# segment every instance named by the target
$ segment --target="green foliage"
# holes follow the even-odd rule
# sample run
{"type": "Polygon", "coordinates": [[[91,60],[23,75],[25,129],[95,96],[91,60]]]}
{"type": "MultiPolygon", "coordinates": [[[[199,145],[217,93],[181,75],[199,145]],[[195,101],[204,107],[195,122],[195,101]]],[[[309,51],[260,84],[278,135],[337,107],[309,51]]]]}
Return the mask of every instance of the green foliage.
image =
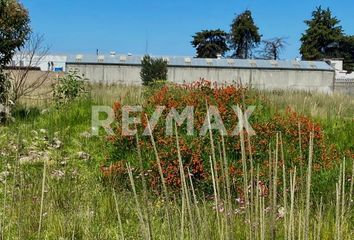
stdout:
{"type": "MultiPolygon", "coordinates": [[[[27,10],[16,0],[0,0],[0,104],[6,107],[8,100],[8,92],[10,88],[10,83],[7,75],[3,71],[4,66],[10,62],[12,58],[15,51],[21,47],[22,47],[28,36],[30,32],[30,28],[29,24],[30,20],[27,10]]],[[[0,114],[0,122],[3,122],[6,118],[6,114],[3,110],[0,114]]]]}
{"type": "Polygon", "coordinates": [[[217,58],[218,54],[222,55],[222,57],[225,53],[225,52],[229,50],[227,43],[228,34],[222,30],[218,29],[214,30],[202,30],[201,32],[197,32],[193,37],[193,41],[191,43],[194,48],[196,48],[197,56],[199,58],[217,58]]]}
{"type": "Polygon", "coordinates": [[[318,60],[328,58],[344,58],[344,69],[351,71],[354,71],[354,36],[349,36],[345,35],[338,19],[332,15],[331,9],[323,9],[319,6],[312,14],[312,19],[304,21],[308,26],[308,28],[302,36],[301,40],[302,44],[300,50],[303,59],[308,60],[318,60]]]}
{"type": "Polygon", "coordinates": [[[28,11],[16,0],[0,0],[0,66],[2,67],[11,61],[13,55],[16,49],[18,49],[23,46],[24,42],[26,41],[31,30],[29,25],[30,21],[28,11]]]}
{"type": "Polygon", "coordinates": [[[167,80],[167,62],[165,61],[161,58],[153,58],[148,55],[145,55],[142,61],[142,68],[140,74],[143,84],[143,85],[147,86],[152,84],[157,81],[163,81],[167,80]]]}
{"type": "Polygon", "coordinates": [[[305,22],[308,28],[302,36],[301,39],[302,45],[300,49],[300,53],[302,54],[302,58],[308,60],[316,60],[326,58],[334,57],[338,57],[338,49],[339,43],[343,37],[343,28],[339,25],[340,21],[336,17],[332,16],[332,13],[330,9],[323,9],[319,7],[314,11],[312,13],[312,20],[306,20],[305,22]]]}
{"type": "Polygon", "coordinates": [[[343,68],[349,71],[354,71],[354,36],[344,36],[340,42],[341,56],[344,60],[343,65],[344,63],[343,68]]]}
{"type": "MultiPolygon", "coordinates": [[[[353,234],[353,205],[350,201],[349,194],[352,161],[348,158],[346,164],[347,170],[344,181],[345,187],[344,208],[336,217],[336,206],[340,209],[341,203],[336,204],[335,187],[339,177],[339,167],[333,170],[324,170],[312,175],[309,220],[305,219],[305,198],[300,184],[307,177],[300,175],[298,167],[293,202],[291,200],[290,175],[286,173],[287,185],[287,205],[283,204],[281,178],[281,154],[279,159],[277,203],[279,204],[276,222],[272,222],[271,196],[264,196],[264,185],[257,185],[261,196],[255,198],[260,204],[255,201],[245,205],[241,195],[233,199],[230,206],[222,193],[225,185],[223,177],[219,175],[220,194],[216,197],[212,195],[204,195],[195,189],[197,196],[195,200],[191,187],[198,183],[187,181],[188,191],[178,191],[175,195],[170,195],[171,201],[167,203],[166,198],[148,188],[146,192],[142,189],[142,175],[147,179],[153,174],[148,171],[141,172],[139,167],[132,169],[133,178],[137,193],[138,205],[131,190],[132,185],[128,178],[117,179],[103,178],[99,169],[106,161],[109,151],[106,147],[106,137],[87,136],[82,134],[90,129],[91,125],[90,121],[92,104],[101,104],[113,87],[100,86],[100,90],[94,87],[93,91],[105,91],[107,95],[101,95],[92,99],[82,98],[59,109],[51,109],[47,113],[39,115],[37,109],[25,110],[23,117],[5,127],[0,129],[0,184],[5,191],[0,191],[2,231],[3,239],[56,239],[60,237],[64,239],[124,239],[144,239],[147,224],[153,234],[152,239],[169,239],[170,231],[166,218],[168,210],[173,231],[173,239],[182,238],[182,231],[185,239],[221,239],[227,235],[231,239],[259,239],[262,228],[266,239],[270,233],[272,228],[276,224],[276,239],[294,239],[286,235],[294,231],[295,238],[304,238],[303,235],[320,236],[316,239],[350,239],[353,234]],[[19,159],[35,153],[39,153],[50,152],[46,171],[43,213],[43,227],[39,234],[38,229],[38,221],[40,210],[40,202],[43,174],[43,165],[27,163],[19,165],[19,159]],[[63,143],[59,149],[46,146],[56,137],[63,143]],[[91,157],[88,161],[79,158],[77,153],[82,151],[89,153],[91,157]],[[304,233],[304,221],[309,221],[310,231],[304,233]],[[248,216],[246,209],[257,205],[258,211],[253,209],[248,216]],[[138,219],[141,212],[145,225],[138,219]],[[122,230],[120,230],[118,216],[121,218],[122,230]],[[281,212],[285,205],[285,214],[283,218],[281,212]],[[215,199],[220,205],[215,209],[215,199]],[[323,196],[322,208],[318,207],[323,196]],[[5,170],[10,173],[5,179],[5,170]],[[182,230],[181,218],[185,222],[182,230]],[[337,236],[339,227],[341,238],[337,236]],[[292,212],[291,203],[295,206],[292,212]],[[45,134],[40,129],[46,129],[45,134]],[[249,231],[252,227],[252,237],[249,231]]],[[[329,122],[327,129],[338,135],[338,139],[344,134],[348,140],[353,130],[339,124],[334,130],[329,122]]],[[[127,100],[127,87],[120,86],[110,98],[127,100]]],[[[320,106],[332,104],[336,96],[324,96],[318,102],[320,106]]],[[[288,102],[292,106],[294,93],[283,91],[283,103],[288,102]]],[[[121,159],[127,162],[138,161],[135,147],[127,150],[137,159],[121,159]]],[[[149,157],[144,150],[146,146],[141,145],[144,164],[149,157]]],[[[230,179],[232,194],[234,187],[241,187],[234,184],[235,179],[230,179]]],[[[164,148],[160,143],[157,147],[159,156],[164,148]]],[[[283,105],[274,104],[278,111],[284,110],[283,105]]],[[[307,95],[309,102],[316,102],[314,96],[307,95]]],[[[342,101],[327,109],[329,111],[341,105],[342,101]]],[[[218,160],[218,173],[222,172],[221,164],[218,160]]],[[[226,157],[230,162],[232,155],[227,153],[226,157]]],[[[286,151],[286,159],[293,160],[286,151]]],[[[139,95],[135,87],[131,92],[139,95]]],[[[304,146],[304,152],[308,150],[308,146],[304,146]]],[[[353,124],[349,118],[347,124],[353,124]]],[[[330,140],[336,142],[330,135],[330,140]]],[[[255,196],[258,191],[254,188],[255,196]]],[[[171,141],[176,142],[174,136],[171,141]]]]}
{"type": "Polygon", "coordinates": [[[5,122],[8,116],[6,115],[8,115],[5,108],[7,107],[8,98],[8,94],[10,86],[10,83],[7,74],[5,74],[0,68],[0,123],[1,123],[5,122]]]}
{"type": "MultiPolygon", "coordinates": [[[[348,145],[344,145],[340,151],[343,155],[337,155],[339,146],[332,145],[334,139],[340,144],[340,139],[334,137],[330,140],[326,138],[328,132],[324,129],[322,124],[303,114],[299,114],[293,110],[286,107],[285,113],[277,107],[272,108],[266,98],[262,98],[258,92],[236,86],[220,87],[211,87],[211,83],[207,81],[201,81],[182,87],[173,85],[152,89],[146,97],[146,103],[142,105],[144,112],[134,115],[142,121],[142,126],[137,126],[139,135],[145,130],[146,122],[144,126],[145,114],[151,117],[157,105],[166,106],[153,132],[159,151],[159,156],[162,166],[162,170],[167,179],[165,183],[173,188],[179,184],[176,144],[171,136],[166,136],[166,119],[172,107],[180,113],[188,106],[193,106],[194,112],[193,116],[194,136],[188,135],[186,124],[179,126],[180,156],[185,166],[193,175],[196,189],[211,192],[209,159],[212,154],[211,150],[210,137],[198,135],[206,118],[206,101],[210,105],[217,106],[223,123],[229,135],[224,136],[224,146],[234,173],[233,178],[241,180],[242,166],[238,160],[242,158],[242,152],[239,136],[229,136],[236,126],[238,119],[232,107],[237,105],[256,106],[255,110],[249,120],[252,127],[256,131],[256,136],[250,136],[251,149],[254,166],[258,166],[262,181],[266,181],[267,174],[269,170],[269,148],[276,145],[276,134],[281,133],[286,166],[289,171],[293,171],[295,166],[299,169],[305,166],[308,158],[307,146],[310,140],[309,136],[313,131],[315,144],[313,162],[315,169],[312,174],[315,175],[321,171],[332,171],[334,165],[344,154],[351,142],[346,131],[343,131],[343,140],[348,141],[348,145]]],[[[115,168],[119,170],[116,174],[127,174],[124,170],[125,161],[136,158],[136,154],[130,150],[137,148],[135,139],[130,136],[122,136],[121,128],[122,110],[122,104],[118,102],[114,106],[117,126],[115,137],[109,138],[111,154],[106,165],[115,164],[115,168]]],[[[156,183],[153,173],[157,173],[153,151],[149,138],[142,136],[140,140],[141,149],[144,153],[146,166],[153,171],[149,179],[152,186],[156,183]]],[[[215,142],[222,142],[219,131],[215,131],[213,135],[215,142]]],[[[137,161],[129,161],[133,167],[137,167],[137,161]]],[[[221,149],[217,149],[216,155],[222,154],[221,149]]],[[[341,124],[336,132],[345,127],[341,124]]],[[[325,189],[326,185],[318,189],[325,189]]]]}
{"type": "Polygon", "coordinates": [[[0,70],[0,104],[5,104],[8,98],[8,90],[10,86],[9,79],[8,80],[8,75],[4,73],[4,72],[0,70]]]}
{"type": "Polygon", "coordinates": [[[29,107],[21,105],[16,105],[12,110],[12,117],[16,119],[16,121],[18,121],[27,120],[25,121],[33,120],[40,116],[41,112],[39,108],[37,107],[29,107]]]}
{"type": "Polygon", "coordinates": [[[74,72],[70,72],[65,76],[61,78],[59,78],[58,83],[55,85],[53,93],[54,99],[57,104],[62,105],[60,104],[65,104],[83,95],[87,92],[87,89],[85,83],[86,79],[78,75],[74,72]]]}
{"type": "Polygon", "coordinates": [[[259,32],[259,28],[255,24],[252,15],[251,11],[247,10],[236,17],[233,21],[231,25],[231,29],[230,38],[231,49],[234,50],[232,57],[244,59],[252,57],[252,50],[259,45],[261,40],[261,36],[259,32]]]}

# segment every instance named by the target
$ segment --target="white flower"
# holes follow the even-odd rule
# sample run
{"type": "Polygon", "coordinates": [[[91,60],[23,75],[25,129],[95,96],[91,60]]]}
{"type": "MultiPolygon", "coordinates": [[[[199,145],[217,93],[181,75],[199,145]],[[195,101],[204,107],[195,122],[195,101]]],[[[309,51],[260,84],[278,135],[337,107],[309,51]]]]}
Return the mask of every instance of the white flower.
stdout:
{"type": "Polygon", "coordinates": [[[42,134],[47,134],[47,130],[43,129],[41,129],[38,131],[42,134]]]}

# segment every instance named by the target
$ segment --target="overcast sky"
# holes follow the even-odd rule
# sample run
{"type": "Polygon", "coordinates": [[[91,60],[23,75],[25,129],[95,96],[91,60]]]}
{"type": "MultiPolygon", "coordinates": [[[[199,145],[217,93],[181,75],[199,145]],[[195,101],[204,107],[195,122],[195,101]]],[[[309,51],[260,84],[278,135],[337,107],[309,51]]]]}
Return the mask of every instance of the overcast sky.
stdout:
{"type": "Polygon", "coordinates": [[[246,1],[232,0],[115,0],[63,0],[59,1],[43,0],[22,0],[23,4],[29,10],[34,31],[45,35],[46,44],[50,46],[51,52],[56,53],[74,54],[79,53],[96,53],[96,49],[106,53],[113,51],[120,53],[145,54],[147,49],[148,53],[154,55],[195,55],[195,51],[190,44],[194,33],[203,29],[211,29],[220,28],[229,32],[231,21],[236,15],[247,9],[251,10],[255,21],[264,39],[276,37],[287,37],[288,45],[281,56],[282,59],[291,59],[299,56],[298,50],[300,45],[299,40],[306,27],[303,21],[311,17],[311,12],[318,6],[329,7],[340,20],[345,32],[354,36],[354,1],[327,0],[323,1],[311,0],[294,0],[290,1],[280,0],[271,1],[267,0],[250,0],[246,1]]]}

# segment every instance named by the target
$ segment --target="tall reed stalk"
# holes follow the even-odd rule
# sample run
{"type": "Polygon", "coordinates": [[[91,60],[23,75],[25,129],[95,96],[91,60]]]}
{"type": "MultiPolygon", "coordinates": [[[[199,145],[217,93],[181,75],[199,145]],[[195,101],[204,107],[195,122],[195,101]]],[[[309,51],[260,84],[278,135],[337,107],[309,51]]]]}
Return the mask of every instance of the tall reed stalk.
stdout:
{"type": "MultiPolygon", "coordinates": [[[[170,201],[170,198],[168,193],[167,188],[163,174],[161,163],[156,146],[156,144],[153,135],[148,117],[145,115],[147,122],[148,129],[151,141],[153,146],[155,157],[158,167],[158,169],[165,197],[167,203],[171,202],[170,201]]],[[[173,239],[174,234],[174,230],[172,224],[172,217],[170,213],[169,207],[166,208],[166,213],[168,222],[169,234],[170,239],[173,239]]]]}
{"type": "Polygon", "coordinates": [[[310,205],[311,195],[310,197],[311,189],[311,181],[312,171],[313,151],[313,141],[314,135],[312,131],[310,134],[309,151],[309,155],[307,171],[307,175],[306,184],[307,182],[306,191],[306,204],[305,217],[304,221],[305,221],[304,235],[304,239],[306,240],[308,239],[310,234],[309,230],[310,226],[310,205]]]}
{"type": "Polygon", "coordinates": [[[177,125],[175,121],[175,133],[177,150],[178,156],[179,168],[181,181],[182,193],[182,198],[184,198],[185,199],[181,201],[185,201],[187,206],[187,209],[190,221],[191,230],[190,232],[193,239],[193,237],[195,232],[194,221],[192,212],[191,207],[191,199],[187,185],[186,180],[185,174],[184,172],[184,168],[181,155],[179,143],[179,138],[178,136],[177,125]]]}
{"type": "Polygon", "coordinates": [[[151,228],[150,209],[150,202],[147,195],[148,194],[147,185],[145,177],[143,162],[140,145],[138,133],[135,134],[136,138],[137,152],[138,156],[139,164],[141,175],[143,191],[143,200],[145,204],[143,210],[144,210],[144,214],[143,215],[145,216],[148,228],[147,230],[150,239],[153,239],[152,229],[151,228]]]}
{"type": "Polygon", "coordinates": [[[136,206],[137,213],[139,220],[141,229],[142,237],[143,235],[146,240],[150,239],[150,237],[148,229],[149,229],[146,224],[144,218],[142,211],[141,205],[137,194],[134,180],[131,168],[129,163],[128,162],[127,166],[129,178],[131,186],[133,193],[136,206]]]}
{"type": "Polygon", "coordinates": [[[44,198],[45,187],[46,171],[46,163],[44,160],[43,164],[43,168],[42,183],[41,193],[40,210],[39,224],[38,229],[38,239],[40,239],[41,234],[42,222],[43,214],[44,198]]]}
{"type": "Polygon", "coordinates": [[[123,228],[121,218],[119,207],[119,206],[116,194],[114,190],[115,189],[112,189],[113,193],[114,201],[115,201],[115,205],[117,216],[118,223],[120,236],[117,236],[117,239],[120,239],[125,240],[123,228]]]}

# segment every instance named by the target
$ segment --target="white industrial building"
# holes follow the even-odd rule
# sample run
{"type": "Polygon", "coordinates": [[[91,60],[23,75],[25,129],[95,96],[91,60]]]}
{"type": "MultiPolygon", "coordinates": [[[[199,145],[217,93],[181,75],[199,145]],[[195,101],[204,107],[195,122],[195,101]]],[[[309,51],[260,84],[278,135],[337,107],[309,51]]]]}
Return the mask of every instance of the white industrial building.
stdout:
{"type": "Polygon", "coordinates": [[[38,68],[42,71],[50,71],[61,72],[66,71],[66,67],[67,57],[66,55],[50,55],[40,56],[36,55],[32,56],[31,54],[20,53],[22,54],[16,54],[12,59],[12,61],[9,66],[14,67],[29,67],[38,68]]]}
{"type": "MultiPolygon", "coordinates": [[[[286,89],[316,91],[328,93],[335,92],[354,94],[354,74],[343,70],[343,63],[342,59],[333,59],[321,61],[305,61],[291,60],[285,61],[242,59],[213,59],[186,57],[179,57],[161,56],[168,64],[168,81],[176,83],[190,83],[202,78],[221,84],[229,84],[242,82],[242,84],[251,86],[260,89],[286,89]]],[[[128,54],[128,55],[112,53],[108,55],[48,55],[43,57],[35,56],[32,58],[25,55],[15,55],[10,66],[23,67],[31,66],[43,71],[63,72],[68,71],[74,71],[95,83],[114,84],[141,84],[141,80],[140,76],[142,56],[128,54]]]]}
{"type": "MultiPolygon", "coordinates": [[[[230,84],[241,81],[243,85],[248,85],[260,89],[288,89],[307,90],[325,92],[332,92],[334,87],[335,70],[324,61],[284,61],[262,60],[226,59],[207,59],[188,57],[161,57],[168,62],[168,81],[176,83],[189,83],[202,78],[221,84],[230,84]]],[[[84,76],[93,82],[109,84],[119,83],[130,84],[141,84],[140,73],[142,56],[122,55],[110,54],[112,55],[80,55],[68,56],[66,66],[67,71],[75,71],[84,76]]]]}
{"type": "Polygon", "coordinates": [[[334,91],[354,95],[354,72],[349,72],[345,70],[343,70],[343,59],[328,59],[330,60],[325,60],[334,68],[335,72],[335,80],[334,91]]]}

